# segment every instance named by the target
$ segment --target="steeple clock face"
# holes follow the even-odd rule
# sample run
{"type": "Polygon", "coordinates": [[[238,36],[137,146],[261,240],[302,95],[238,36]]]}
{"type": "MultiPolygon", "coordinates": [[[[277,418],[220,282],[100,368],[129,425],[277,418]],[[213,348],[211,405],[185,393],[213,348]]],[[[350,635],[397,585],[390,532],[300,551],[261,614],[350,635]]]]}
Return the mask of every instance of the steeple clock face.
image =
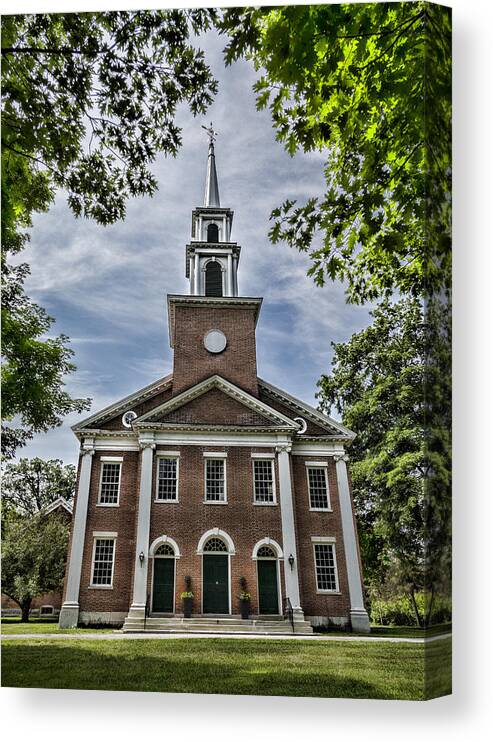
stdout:
{"type": "Polygon", "coordinates": [[[220,353],[226,348],[227,343],[227,339],[225,335],[222,331],[216,329],[212,329],[206,333],[203,340],[204,346],[208,352],[215,354],[220,353]]]}

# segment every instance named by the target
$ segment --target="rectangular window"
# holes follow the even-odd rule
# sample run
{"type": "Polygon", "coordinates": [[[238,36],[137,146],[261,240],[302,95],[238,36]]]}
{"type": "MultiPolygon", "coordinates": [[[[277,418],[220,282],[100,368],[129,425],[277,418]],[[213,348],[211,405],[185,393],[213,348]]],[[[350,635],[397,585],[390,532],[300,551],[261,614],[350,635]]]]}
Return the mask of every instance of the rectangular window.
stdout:
{"type": "Polygon", "coordinates": [[[111,587],[113,575],[115,542],[115,538],[96,538],[94,542],[93,565],[91,586],[102,586],[111,587]]]}
{"type": "Polygon", "coordinates": [[[208,458],[205,460],[206,474],[206,501],[213,502],[226,502],[225,472],[225,459],[214,459],[208,458]]]}
{"type": "Polygon", "coordinates": [[[178,501],[178,458],[170,458],[158,457],[157,484],[157,500],[166,501],[178,501]]]}
{"type": "Polygon", "coordinates": [[[257,459],[253,461],[254,471],[254,499],[255,503],[275,503],[274,478],[274,461],[267,459],[257,459]]]}
{"type": "Polygon", "coordinates": [[[314,546],[315,562],[317,590],[325,592],[338,592],[338,582],[335,552],[335,544],[331,543],[316,543],[314,546]]]}
{"type": "Polygon", "coordinates": [[[324,467],[307,466],[308,485],[309,489],[310,509],[315,510],[330,510],[327,475],[327,469],[324,467]]]}
{"type": "Polygon", "coordinates": [[[121,463],[113,463],[103,462],[102,465],[100,489],[99,504],[106,505],[118,505],[121,471],[121,463]]]}

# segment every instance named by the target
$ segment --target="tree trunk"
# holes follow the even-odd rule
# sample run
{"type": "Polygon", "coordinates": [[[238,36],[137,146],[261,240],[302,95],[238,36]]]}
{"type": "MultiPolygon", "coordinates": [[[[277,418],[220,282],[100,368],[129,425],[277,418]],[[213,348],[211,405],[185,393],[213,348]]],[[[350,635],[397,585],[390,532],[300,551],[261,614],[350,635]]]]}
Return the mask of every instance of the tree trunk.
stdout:
{"type": "Polygon", "coordinates": [[[21,622],[28,622],[29,620],[29,616],[32,599],[30,598],[29,598],[21,604],[21,622]]]}
{"type": "Polygon", "coordinates": [[[429,599],[428,610],[426,611],[425,622],[425,628],[428,628],[430,624],[433,604],[434,600],[434,586],[432,586],[431,591],[431,593],[429,599]]]}
{"type": "Polygon", "coordinates": [[[417,624],[420,628],[422,625],[421,619],[415,597],[415,593],[414,586],[413,586],[410,591],[411,600],[416,617],[417,623],[417,624]]]}

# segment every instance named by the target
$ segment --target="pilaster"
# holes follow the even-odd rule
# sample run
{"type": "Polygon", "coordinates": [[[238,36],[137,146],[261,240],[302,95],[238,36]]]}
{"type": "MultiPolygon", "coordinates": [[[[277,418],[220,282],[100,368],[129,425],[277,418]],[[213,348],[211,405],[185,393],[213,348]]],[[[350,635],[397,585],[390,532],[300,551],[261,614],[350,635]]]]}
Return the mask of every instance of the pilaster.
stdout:
{"type": "Polygon", "coordinates": [[[353,631],[366,632],[370,631],[369,617],[364,605],[362,586],[362,581],[353,514],[347,471],[347,456],[343,454],[335,456],[337,480],[338,485],[345,555],[349,588],[350,602],[350,617],[353,631]]]}
{"type": "Polygon", "coordinates": [[[67,577],[67,585],[65,599],[60,612],[59,623],[60,628],[74,628],[78,625],[79,609],[79,595],[83,553],[85,537],[93,455],[95,451],[92,439],[85,439],[81,454],[81,463],[76,508],[73,523],[72,538],[67,577]]]}
{"type": "Polygon", "coordinates": [[[152,480],[153,452],[156,446],[153,433],[143,433],[139,438],[139,445],[141,449],[141,467],[137,529],[135,550],[134,567],[133,599],[129,614],[131,618],[144,618],[147,596],[148,559],[152,490],[152,480]]]}
{"type": "Polygon", "coordinates": [[[286,595],[290,600],[292,606],[295,621],[304,621],[304,615],[300,603],[299,579],[293,501],[289,455],[291,448],[291,442],[282,442],[275,448],[278,456],[279,478],[279,492],[281,512],[281,519],[283,542],[285,585],[286,595]]]}

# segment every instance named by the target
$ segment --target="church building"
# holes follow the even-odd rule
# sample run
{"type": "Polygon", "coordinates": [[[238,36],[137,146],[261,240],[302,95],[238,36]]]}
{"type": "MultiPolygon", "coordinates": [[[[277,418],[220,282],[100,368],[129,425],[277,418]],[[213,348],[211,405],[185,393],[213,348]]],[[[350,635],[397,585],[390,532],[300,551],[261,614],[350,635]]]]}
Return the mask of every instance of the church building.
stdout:
{"type": "Polygon", "coordinates": [[[218,631],[270,633],[311,633],[314,626],[335,623],[359,631],[370,631],[363,599],[362,576],[346,452],[355,434],[336,421],[257,375],[256,330],[263,298],[240,295],[238,280],[241,246],[232,240],[233,210],[221,206],[215,160],[214,131],[210,128],[204,205],[193,209],[190,241],[186,248],[186,274],[190,286],[188,295],[167,295],[169,341],[174,354],[172,372],[73,426],[80,445],[78,476],[60,627],[99,623],[121,625],[124,631],[218,631]],[[184,618],[184,593],[193,595],[190,617],[184,618]]]}

